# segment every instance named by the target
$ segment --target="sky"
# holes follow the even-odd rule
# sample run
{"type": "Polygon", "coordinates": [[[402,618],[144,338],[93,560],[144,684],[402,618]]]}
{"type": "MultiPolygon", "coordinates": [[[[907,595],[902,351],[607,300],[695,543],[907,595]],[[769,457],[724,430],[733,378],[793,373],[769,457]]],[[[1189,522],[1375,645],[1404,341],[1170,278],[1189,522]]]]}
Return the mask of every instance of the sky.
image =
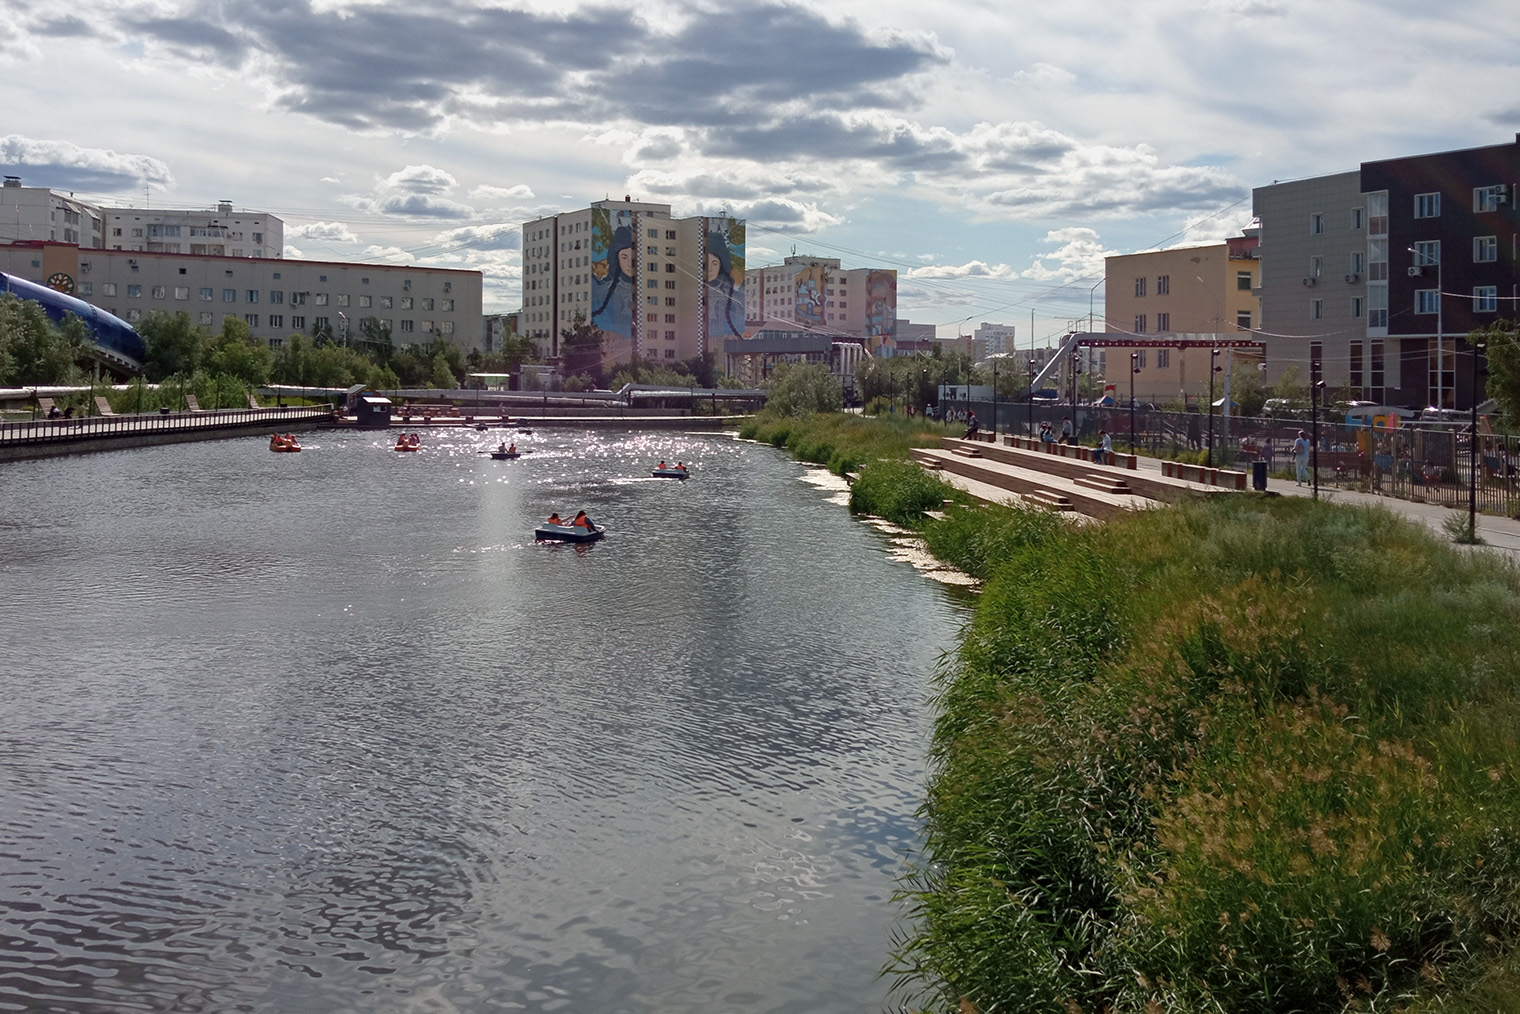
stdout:
{"type": "Polygon", "coordinates": [[[1364,161],[1510,142],[1520,128],[1520,27],[1511,0],[1139,0],[1126,4],[1093,0],[835,0],[831,4],[523,1],[89,0],[66,5],[0,0],[0,172],[111,205],[207,209],[222,200],[284,219],[287,257],[480,269],[487,313],[517,310],[521,297],[520,224],[621,196],[668,204],[676,217],[726,213],[748,220],[748,266],[774,264],[791,254],[839,257],[845,268],[884,267],[899,271],[899,317],[937,325],[940,338],[971,333],[982,321],[1015,325],[1018,344],[1044,345],[1091,314],[1101,330],[1103,256],[1221,240],[1251,224],[1251,187],[1356,169],[1364,161]]]}

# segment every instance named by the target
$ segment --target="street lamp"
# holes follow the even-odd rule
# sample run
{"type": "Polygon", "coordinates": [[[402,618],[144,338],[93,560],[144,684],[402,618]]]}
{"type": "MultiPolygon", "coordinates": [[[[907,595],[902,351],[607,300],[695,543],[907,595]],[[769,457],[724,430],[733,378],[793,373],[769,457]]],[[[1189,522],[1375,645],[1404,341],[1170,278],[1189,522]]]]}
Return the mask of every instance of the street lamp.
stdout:
{"type": "Polygon", "coordinates": [[[1029,386],[1027,394],[1028,400],[1028,422],[1029,435],[1032,440],[1035,435],[1033,420],[1034,392],[1034,385],[1036,372],[1032,351],[1028,369],[1029,386]]]}
{"type": "Polygon", "coordinates": [[[1130,415],[1131,431],[1130,450],[1132,454],[1136,453],[1136,424],[1135,420],[1136,404],[1134,387],[1135,383],[1135,377],[1140,369],[1138,364],[1139,356],[1138,351],[1132,351],[1130,355],[1131,364],[1130,375],[1130,415]]]}
{"type": "Polygon", "coordinates": [[[1471,362],[1470,451],[1469,511],[1468,540],[1469,544],[1476,544],[1476,495],[1478,468],[1478,454],[1477,407],[1479,399],[1478,384],[1479,373],[1478,362],[1479,351],[1485,347],[1483,343],[1474,343],[1471,347],[1471,362]]]}
{"type": "Polygon", "coordinates": [[[1081,356],[1080,351],[1072,353],[1072,374],[1071,378],[1072,396],[1072,440],[1075,442],[1079,419],[1077,406],[1081,356]]]}
{"type": "Polygon", "coordinates": [[[1317,361],[1311,361],[1311,433],[1312,437],[1311,452],[1311,489],[1313,499],[1318,500],[1318,466],[1317,461],[1319,445],[1318,412],[1320,395],[1324,385],[1323,380],[1319,379],[1321,363],[1317,361]]]}
{"type": "Polygon", "coordinates": [[[1210,367],[1208,438],[1206,456],[1206,467],[1212,467],[1212,454],[1214,446],[1214,375],[1222,369],[1217,364],[1217,358],[1221,351],[1216,347],[1211,350],[1210,367]]]}
{"type": "Polygon", "coordinates": [[[993,368],[993,406],[991,424],[992,422],[992,441],[995,445],[997,439],[998,395],[997,385],[998,377],[998,363],[994,359],[993,368]]]}

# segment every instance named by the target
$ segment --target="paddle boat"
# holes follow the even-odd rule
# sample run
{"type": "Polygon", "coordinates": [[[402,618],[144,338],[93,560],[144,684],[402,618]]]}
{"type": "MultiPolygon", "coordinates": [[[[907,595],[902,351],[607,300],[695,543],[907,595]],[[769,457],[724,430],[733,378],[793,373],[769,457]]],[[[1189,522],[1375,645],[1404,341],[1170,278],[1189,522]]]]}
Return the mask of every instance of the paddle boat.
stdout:
{"type": "Polygon", "coordinates": [[[560,521],[556,513],[547,521],[539,525],[535,530],[535,541],[553,541],[583,543],[597,541],[603,537],[604,532],[587,517],[585,526],[560,521]]]}
{"type": "Polygon", "coordinates": [[[269,448],[271,452],[286,453],[300,452],[302,448],[296,438],[291,434],[273,434],[270,438],[269,448]]]}
{"type": "Polygon", "coordinates": [[[490,452],[490,456],[495,460],[513,460],[520,457],[521,453],[515,448],[515,443],[510,446],[504,443],[499,448],[490,452]]]}
{"type": "Polygon", "coordinates": [[[394,450],[398,452],[417,452],[420,448],[420,436],[415,433],[398,435],[397,441],[394,450]]]}
{"type": "Polygon", "coordinates": [[[669,466],[662,461],[652,470],[652,476],[658,478],[666,478],[684,480],[689,477],[688,468],[682,463],[678,463],[674,466],[669,466]]]}

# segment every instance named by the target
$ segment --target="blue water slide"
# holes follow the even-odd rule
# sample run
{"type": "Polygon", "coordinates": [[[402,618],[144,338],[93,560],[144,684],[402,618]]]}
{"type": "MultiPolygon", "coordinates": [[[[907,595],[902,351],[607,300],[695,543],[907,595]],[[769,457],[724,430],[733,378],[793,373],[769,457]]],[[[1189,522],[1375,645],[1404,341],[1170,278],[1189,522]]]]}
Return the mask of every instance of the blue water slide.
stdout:
{"type": "Polygon", "coordinates": [[[106,358],[120,365],[136,370],[141,369],[144,352],[143,339],[130,324],[110,313],[80,299],[13,275],[0,273],[0,293],[10,292],[19,298],[39,303],[50,319],[60,322],[72,312],[86,324],[100,353],[106,358]]]}

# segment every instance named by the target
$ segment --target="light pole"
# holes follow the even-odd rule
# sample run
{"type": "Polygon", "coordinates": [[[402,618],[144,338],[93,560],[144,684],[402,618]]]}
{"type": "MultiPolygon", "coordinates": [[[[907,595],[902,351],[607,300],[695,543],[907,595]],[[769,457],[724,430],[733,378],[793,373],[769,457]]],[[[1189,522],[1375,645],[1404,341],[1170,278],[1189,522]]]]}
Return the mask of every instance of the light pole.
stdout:
{"type": "Polygon", "coordinates": [[[992,441],[995,445],[997,441],[998,394],[997,386],[998,376],[998,363],[994,359],[993,368],[993,395],[992,399],[993,405],[992,416],[991,420],[992,426],[992,441]]]}
{"type": "Polygon", "coordinates": [[[1216,364],[1220,351],[1217,347],[1211,350],[1210,367],[1208,438],[1206,454],[1206,467],[1212,467],[1212,454],[1214,446],[1214,375],[1220,369],[1216,364]]]}
{"type": "Polygon", "coordinates": [[[1034,392],[1033,386],[1036,375],[1036,369],[1033,358],[1032,351],[1028,369],[1029,386],[1027,394],[1028,400],[1028,422],[1029,435],[1032,440],[1035,435],[1033,420],[1034,392]]]}
{"type": "Polygon", "coordinates": [[[1321,365],[1319,361],[1311,361],[1311,368],[1311,490],[1313,499],[1318,500],[1318,469],[1317,460],[1319,445],[1318,412],[1320,393],[1324,385],[1319,376],[1321,365]]]}
{"type": "Polygon", "coordinates": [[[1478,384],[1479,373],[1478,362],[1479,351],[1485,347],[1483,343],[1473,343],[1471,347],[1472,362],[1471,366],[1470,449],[1470,475],[1468,540],[1469,544],[1476,544],[1476,495],[1478,468],[1478,435],[1477,426],[1478,384]]]}
{"type": "Polygon", "coordinates": [[[1131,431],[1130,450],[1132,454],[1136,453],[1136,404],[1134,387],[1135,383],[1135,377],[1139,371],[1138,362],[1139,358],[1138,351],[1130,353],[1130,415],[1131,431]]]}
{"type": "Polygon", "coordinates": [[[1079,421],[1077,405],[1081,356],[1081,352],[1072,352],[1072,374],[1071,378],[1072,394],[1072,440],[1075,444],[1079,421]]]}

